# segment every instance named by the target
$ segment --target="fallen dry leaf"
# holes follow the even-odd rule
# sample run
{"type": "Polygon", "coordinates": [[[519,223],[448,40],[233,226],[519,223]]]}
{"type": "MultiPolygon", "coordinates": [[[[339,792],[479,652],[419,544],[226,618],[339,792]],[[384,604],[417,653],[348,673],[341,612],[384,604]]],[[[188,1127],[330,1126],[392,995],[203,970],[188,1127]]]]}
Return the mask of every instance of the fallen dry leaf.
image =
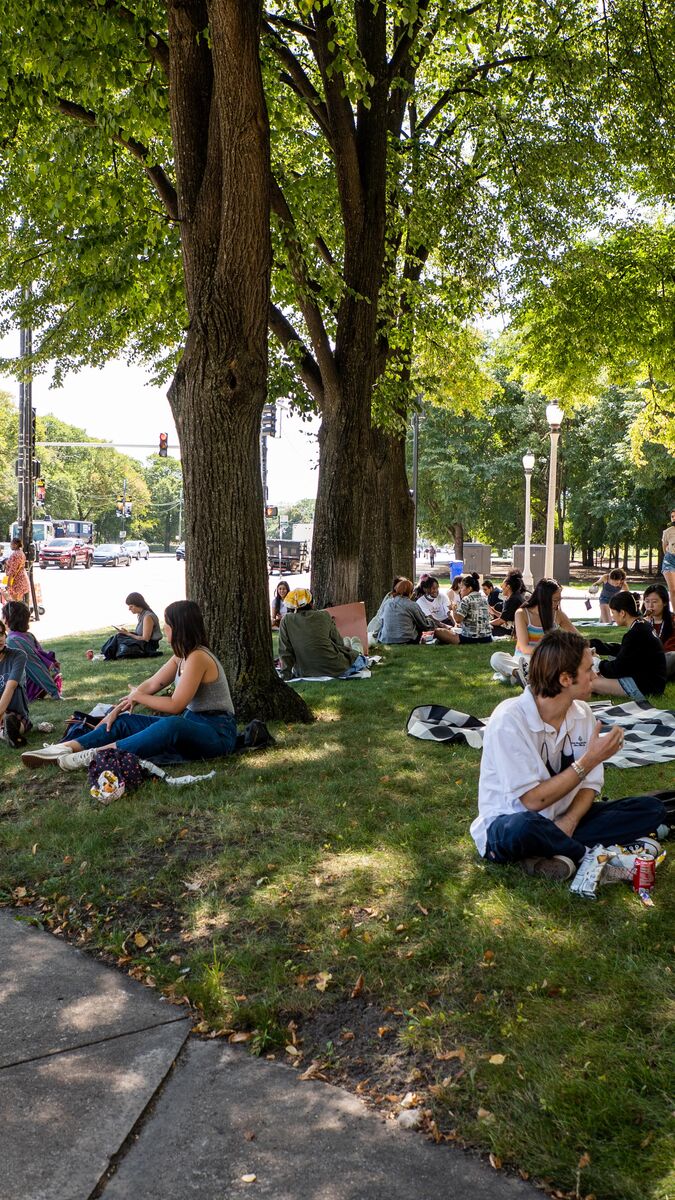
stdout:
{"type": "Polygon", "coordinates": [[[340,939],[344,939],[348,937],[351,931],[349,926],[344,926],[340,928],[338,935],[340,939]]]}
{"type": "Polygon", "coordinates": [[[640,1143],[640,1148],[646,1148],[652,1141],[655,1135],[653,1129],[644,1137],[640,1143]]]}
{"type": "Polygon", "coordinates": [[[187,835],[189,831],[188,827],[183,827],[176,835],[177,839],[184,839],[187,835]]]}
{"type": "Polygon", "coordinates": [[[367,1090],[368,1085],[370,1081],[369,1077],[357,1084],[355,1089],[356,1093],[361,1094],[367,1090]]]}
{"type": "Polygon", "coordinates": [[[256,1181],[257,1177],[254,1173],[249,1173],[241,1176],[241,1181],[248,1184],[252,1183],[256,1181]]]}
{"type": "Polygon", "coordinates": [[[332,973],[323,971],[316,975],[315,985],[316,989],[323,993],[327,988],[332,979],[332,973]]]}
{"type": "Polygon", "coordinates": [[[229,1043],[245,1043],[251,1039],[252,1035],[251,1031],[238,1031],[229,1036],[229,1043]]]}
{"type": "Polygon", "coordinates": [[[416,905],[420,912],[425,916],[429,916],[429,910],[422,905],[419,901],[416,901],[416,905]]]}
{"type": "Polygon", "coordinates": [[[578,1169],[583,1169],[589,1165],[591,1161],[590,1153],[584,1152],[581,1156],[578,1163],[578,1169]]]}
{"type": "Polygon", "coordinates": [[[317,1061],[313,1061],[299,1076],[300,1081],[309,1081],[317,1078],[321,1079],[325,1078],[321,1071],[321,1066],[322,1064],[317,1061]]]}
{"type": "Polygon", "coordinates": [[[502,1162],[501,1158],[497,1156],[490,1152],[489,1157],[490,1165],[496,1170],[502,1170],[502,1162]]]}
{"type": "Polygon", "coordinates": [[[362,973],[358,977],[350,994],[352,999],[358,998],[362,994],[364,986],[364,977],[362,973]]]}
{"type": "Polygon", "coordinates": [[[449,1061],[456,1059],[461,1062],[465,1062],[466,1052],[464,1048],[460,1048],[449,1051],[438,1051],[435,1056],[438,1061],[449,1061]]]}
{"type": "Polygon", "coordinates": [[[503,1054],[494,1054],[489,1057],[489,1063],[493,1065],[502,1065],[506,1060],[506,1056],[503,1054]]]}
{"type": "Polygon", "coordinates": [[[490,962],[494,960],[495,956],[495,952],[491,950],[486,950],[484,953],[483,958],[485,962],[490,962]]]}
{"type": "Polygon", "coordinates": [[[38,847],[38,843],[34,843],[32,846],[31,853],[34,857],[36,855],[38,847]]]}
{"type": "Polygon", "coordinates": [[[343,1030],[340,1035],[340,1040],[344,1042],[353,1040],[355,1036],[353,1031],[347,1030],[343,1030]]]}
{"type": "Polygon", "coordinates": [[[385,1025],[378,1027],[378,1037],[382,1038],[392,1032],[392,1028],[385,1025]]]}
{"type": "Polygon", "coordinates": [[[480,1106],[477,1111],[477,1116],[479,1120],[485,1120],[492,1119],[493,1115],[491,1111],[484,1108],[480,1106]]]}
{"type": "Polygon", "coordinates": [[[288,1043],[285,1047],[285,1051],[288,1055],[296,1057],[301,1055],[301,1051],[296,1046],[288,1043]]]}
{"type": "Polygon", "coordinates": [[[137,947],[141,949],[148,945],[149,940],[140,930],[134,934],[134,942],[137,947]]]}

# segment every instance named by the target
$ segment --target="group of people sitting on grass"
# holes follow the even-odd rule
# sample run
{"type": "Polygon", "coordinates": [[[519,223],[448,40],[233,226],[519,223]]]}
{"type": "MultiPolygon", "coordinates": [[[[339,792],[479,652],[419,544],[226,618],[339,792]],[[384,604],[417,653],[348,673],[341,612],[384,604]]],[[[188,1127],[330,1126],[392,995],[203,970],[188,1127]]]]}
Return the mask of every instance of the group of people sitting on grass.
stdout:
{"type": "MultiPolygon", "coordinates": [[[[480,855],[493,863],[522,863],[528,872],[558,879],[571,878],[589,846],[630,843],[657,832],[667,821],[664,805],[654,796],[631,797],[611,803],[598,803],[603,781],[603,763],[623,745],[622,729],[603,730],[586,703],[593,694],[639,697],[664,691],[667,657],[661,639],[674,636],[667,589],[655,584],[645,592],[646,619],[639,615],[634,595],[622,589],[610,599],[610,609],[624,636],[622,643],[586,642],[560,609],[560,589],[555,580],[541,580],[529,597],[516,571],[504,585],[501,610],[491,605],[476,575],[463,576],[455,609],[438,604],[437,580],[422,580],[417,601],[409,580],[398,579],[377,616],[389,645],[418,640],[420,633],[441,628],[449,645],[492,640],[491,622],[502,621],[498,628],[514,628],[520,662],[527,665],[522,694],[497,706],[487,726],[480,774],[478,815],[470,829],[480,855]],[[609,656],[598,664],[594,650],[609,656]]],[[[225,670],[209,647],[201,611],[192,600],[170,604],[164,613],[165,633],[173,655],[149,679],[131,689],[91,731],[69,740],[22,753],[28,768],[54,764],[67,771],[88,766],[100,749],[116,748],[156,762],[206,759],[231,754],[236,742],[236,720],[225,670]]],[[[307,589],[287,591],[279,628],[279,654],[282,674],[340,676],[359,663],[359,650],[342,639],[329,612],[314,609],[307,589]]],[[[29,722],[20,676],[28,661],[25,651],[8,647],[4,626],[0,630],[0,712],[6,727],[12,713],[29,722]]]]}

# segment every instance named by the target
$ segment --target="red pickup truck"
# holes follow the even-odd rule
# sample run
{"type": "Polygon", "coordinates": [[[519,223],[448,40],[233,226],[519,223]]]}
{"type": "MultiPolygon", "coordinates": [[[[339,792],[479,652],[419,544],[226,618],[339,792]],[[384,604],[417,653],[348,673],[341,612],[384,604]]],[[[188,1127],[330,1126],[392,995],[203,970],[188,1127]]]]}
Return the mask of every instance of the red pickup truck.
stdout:
{"type": "Polygon", "coordinates": [[[54,538],[42,544],[39,555],[39,564],[41,569],[45,569],[51,565],[58,566],[60,570],[66,568],[72,569],[79,564],[88,569],[92,566],[93,556],[93,547],[74,538],[54,538]]]}

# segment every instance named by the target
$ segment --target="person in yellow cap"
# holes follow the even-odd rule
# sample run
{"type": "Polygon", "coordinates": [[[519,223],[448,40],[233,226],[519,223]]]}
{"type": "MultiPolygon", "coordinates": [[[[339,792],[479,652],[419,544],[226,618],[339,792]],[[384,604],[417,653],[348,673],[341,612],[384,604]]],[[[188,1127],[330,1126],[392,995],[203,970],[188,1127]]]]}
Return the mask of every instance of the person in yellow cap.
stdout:
{"type": "Polygon", "coordinates": [[[299,587],[289,593],[285,601],[288,610],[281,621],[279,632],[279,654],[284,678],[329,676],[336,678],[348,670],[358,657],[359,651],[345,645],[332,617],[326,610],[314,610],[310,591],[299,587]]]}

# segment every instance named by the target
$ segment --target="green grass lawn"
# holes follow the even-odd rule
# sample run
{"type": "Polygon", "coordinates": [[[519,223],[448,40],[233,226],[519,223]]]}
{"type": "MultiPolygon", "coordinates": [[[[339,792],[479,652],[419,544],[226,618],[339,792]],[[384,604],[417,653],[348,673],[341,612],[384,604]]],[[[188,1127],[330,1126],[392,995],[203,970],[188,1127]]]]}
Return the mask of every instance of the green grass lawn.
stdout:
{"type": "MultiPolygon", "coordinates": [[[[471,648],[389,648],[371,680],[300,685],[316,716],[315,725],[276,728],[277,748],[219,763],[215,781],[178,791],[156,782],[103,809],[89,799],[85,772],[25,771],[17,753],[0,744],[0,903],[30,905],[43,925],[116,963],[177,1001],[191,1000],[199,1030],[248,1037],[250,1046],[351,1086],[372,1103],[393,1111],[405,1091],[419,1094],[430,1134],[490,1151],[496,1166],[513,1167],[570,1195],[663,1200],[673,1197],[673,874],[669,860],[659,869],[654,909],[646,909],[624,884],[602,889],[597,903],[574,898],[566,886],[526,878],[518,870],[486,866],[477,856],[467,830],[476,810],[478,752],[414,741],[403,732],[408,711],[418,703],[439,702],[482,716],[511,693],[491,680],[488,645],[471,648]]],[[[89,634],[54,643],[66,678],[66,702],[34,705],[34,716],[64,722],[71,709],[118,697],[147,674],[147,664],[88,663],[83,651],[103,639],[89,634]]],[[[613,797],[673,787],[673,763],[642,770],[606,770],[606,794],[613,797]]],[[[662,703],[675,709],[675,684],[662,703]]]]}

